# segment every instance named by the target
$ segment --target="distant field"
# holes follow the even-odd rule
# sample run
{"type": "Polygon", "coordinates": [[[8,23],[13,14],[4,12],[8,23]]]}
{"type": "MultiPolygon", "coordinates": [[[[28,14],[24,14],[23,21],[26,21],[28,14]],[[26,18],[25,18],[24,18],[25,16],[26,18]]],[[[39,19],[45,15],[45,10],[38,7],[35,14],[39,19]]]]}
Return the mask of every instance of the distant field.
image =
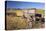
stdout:
{"type": "Polygon", "coordinates": [[[45,10],[36,10],[36,12],[41,14],[45,14],[45,10]]]}
{"type": "MultiPolygon", "coordinates": [[[[23,15],[23,11],[21,10],[10,10],[9,12],[9,10],[6,12],[11,13],[18,13],[16,14],[22,16],[23,15]]],[[[43,14],[45,14],[45,10],[38,9],[37,11],[36,9],[36,13],[41,14],[45,15],[43,14]]],[[[24,9],[24,11],[25,11],[25,10],[24,9]]]]}

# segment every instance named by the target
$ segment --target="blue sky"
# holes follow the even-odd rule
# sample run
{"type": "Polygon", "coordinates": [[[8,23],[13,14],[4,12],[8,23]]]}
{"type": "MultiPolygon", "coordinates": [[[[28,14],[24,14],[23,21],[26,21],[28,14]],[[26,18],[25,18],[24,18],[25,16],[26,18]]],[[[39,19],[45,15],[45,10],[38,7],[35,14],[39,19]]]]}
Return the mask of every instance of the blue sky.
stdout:
{"type": "Polygon", "coordinates": [[[44,3],[32,2],[25,2],[13,1],[7,1],[7,8],[22,8],[20,9],[27,8],[35,8],[40,9],[44,9],[44,5],[46,5],[44,3]]]}

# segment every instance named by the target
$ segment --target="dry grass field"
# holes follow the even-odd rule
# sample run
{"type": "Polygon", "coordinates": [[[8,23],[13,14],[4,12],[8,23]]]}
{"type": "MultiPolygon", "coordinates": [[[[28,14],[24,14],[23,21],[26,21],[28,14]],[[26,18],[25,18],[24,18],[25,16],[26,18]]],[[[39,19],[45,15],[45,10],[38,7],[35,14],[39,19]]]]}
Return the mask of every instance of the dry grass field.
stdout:
{"type": "MultiPolygon", "coordinates": [[[[29,27],[29,23],[26,18],[23,18],[23,11],[19,10],[13,10],[15,11],[11,10],[13,11],[6,11],[6,26],[7,30],[11,30],[22,29],[28,29],[29,27]]],[[[33,21],[32,20],[31,25],[32,23],[31,28],[41,28],[44,27],[42,26],[46,24],[42,24],[41,24],[39,20],[39,22],[33,21]]],[[[36,12],[37,14],[37,12],[43,14],[44,16],[44,12],[39,10],[36,12]]]]}
{"type": "MultiPolygon", "coordinates": [[[[27,28],[28,24],[27,20],[21,17],[21,15],[17,14],[18,16],[10,15],[8,16],[8,15],[6,15],[6,21],[7,21],[7,29],[13,29],[14,30],[14,29],[20,29],[23,28],[24,29],[27,28]],[[20,16],[20,17],[19,17],[20,16]]],[[[14,13],[14,12],[13,12],[14,13]]]]}

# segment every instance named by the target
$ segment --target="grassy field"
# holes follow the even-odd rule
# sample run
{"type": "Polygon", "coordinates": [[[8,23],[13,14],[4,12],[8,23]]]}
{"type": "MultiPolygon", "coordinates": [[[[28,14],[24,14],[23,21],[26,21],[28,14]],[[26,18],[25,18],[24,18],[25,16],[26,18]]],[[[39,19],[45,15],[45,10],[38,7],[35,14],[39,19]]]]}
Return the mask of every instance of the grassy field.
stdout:
{"type": "Polygon", "coordinates": [[[24,30],[28,25],[28,21],[27,23],[26,19],[19,17],[13,17],[7,16],[7,29],[19,29],[23,28],[24,30]]]}
{"type": "MultiPolygon", "coordinates": [[[[15,11],[11,10],[13,11],[7,11],[7,13],[16,13],[17,16],[11,15],[6,15],[6,20],[7,24],[6,22],[7,25],[6,26],[8,30],[12,30],[11,29],[13,30],[18,29],[27,29],[28,28],[28,24],[27,19],[26,19],[22,17],[23,13],[23,11],[21,10],[15,10],[17,11],[13,10],[15,11]]],[[[41,23],[40,22],[38,23],[33,22],[32,25],[33,23],[33,28],[40,28],[41,23]]],[[[36,10],[36,13],[39,13],[44,15],[44,11],[42,10],[36,10]]]]}

